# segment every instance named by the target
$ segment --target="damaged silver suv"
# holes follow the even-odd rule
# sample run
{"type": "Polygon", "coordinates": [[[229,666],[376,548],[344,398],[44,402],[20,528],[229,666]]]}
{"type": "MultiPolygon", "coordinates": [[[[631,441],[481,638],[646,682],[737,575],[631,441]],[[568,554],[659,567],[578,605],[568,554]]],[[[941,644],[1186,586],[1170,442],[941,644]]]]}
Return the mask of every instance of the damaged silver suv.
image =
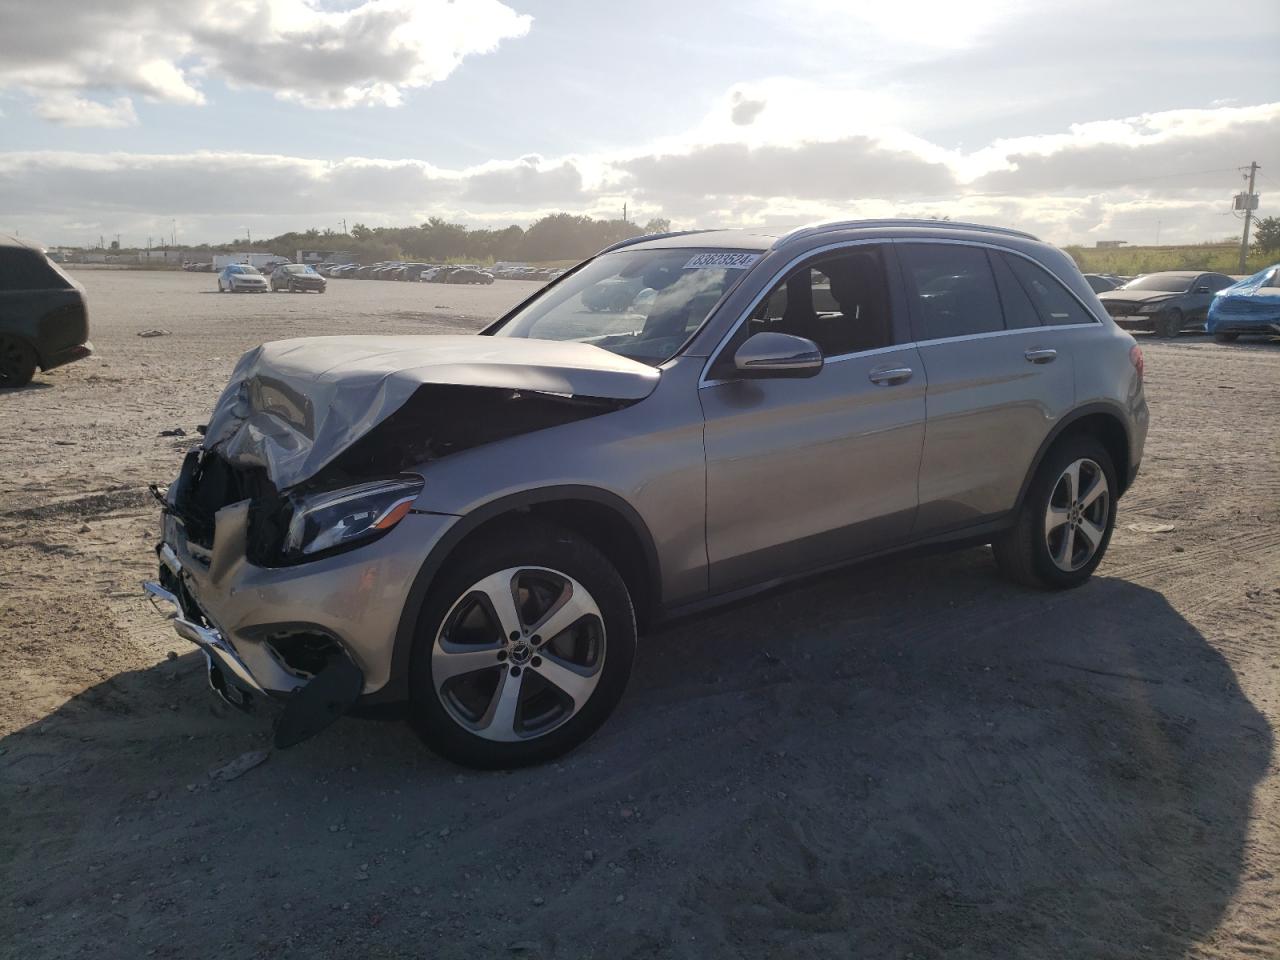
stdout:
{"type": "Polygon", "coordinates": [[[244,355],[214,410],[204,440],[161,496],[160,578],[145,589],[172,606],[176,631],[206,651],[213,688],[241,706],[260,694],[285,701],[275,730],[278,745],[300,741],[355,705],[408,703],[416,729],[434,750],[465,765],[500,767],[543,761],[582,743],[617,706],[632,668],[638,629],[836,565],[927,543],[992,543],[998,567],[1018,583],[1060,589],[1084,583],[1106,553],[1119,499],[1138,471],[1148,422],[1141,351],[1113,322],[1067,256],[1021,232],[947,222],[859,221],[806,227],[779,236],[727,231],[661,235],[618,244],[564,275],[476,336],[328,337],[268,343],[244,355]]]}

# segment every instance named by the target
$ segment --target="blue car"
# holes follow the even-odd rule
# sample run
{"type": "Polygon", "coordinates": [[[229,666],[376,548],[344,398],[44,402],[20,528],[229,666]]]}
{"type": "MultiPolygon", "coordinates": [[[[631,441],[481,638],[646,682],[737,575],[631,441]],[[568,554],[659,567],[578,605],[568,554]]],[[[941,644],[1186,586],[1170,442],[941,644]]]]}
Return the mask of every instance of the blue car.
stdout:
{"type": "Polygon", "coordinates": [[[1233,342],[1242,334],[1280,335],[1280,264],[1275,264],[1220,291],[1210,305],[1205,328],[1220,342],[1233,342]]]}

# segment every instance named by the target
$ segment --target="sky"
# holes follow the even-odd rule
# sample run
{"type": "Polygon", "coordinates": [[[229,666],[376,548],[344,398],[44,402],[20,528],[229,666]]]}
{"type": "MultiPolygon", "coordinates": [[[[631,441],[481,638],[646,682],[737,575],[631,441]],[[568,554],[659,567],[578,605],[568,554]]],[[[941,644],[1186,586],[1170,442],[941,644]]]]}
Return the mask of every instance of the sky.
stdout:
{"type": "Polygon", "coordinates": [[[739,226],[775,228],[833,218],[939,216],[1025,228],[1055,243],[1191,243],[1239,235],[1230,197],[1244,188],[1239,168],[1258,161],[1262,215],[1280,214],[1280,4],[1273,0],[1075,0],[862,2],[858,0],[631,0],[0,0],[0,230],[48,245],[93,243],[118,234],[126,247],[175,235],[179,242],[220,242],[314,227],[415,225],[434,215],[475,226],[523,225],[556,211],[636,219],[667,217],[676,228],[739,226]]]}

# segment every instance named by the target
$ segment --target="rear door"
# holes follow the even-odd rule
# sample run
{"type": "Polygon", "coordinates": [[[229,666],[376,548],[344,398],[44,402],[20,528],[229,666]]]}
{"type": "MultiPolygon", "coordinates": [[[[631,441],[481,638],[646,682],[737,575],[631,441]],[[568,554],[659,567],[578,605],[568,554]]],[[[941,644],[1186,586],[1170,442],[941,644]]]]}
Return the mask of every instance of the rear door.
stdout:
{"type": "Polygon", "coordinates": [[[895,544],[909,537],[917,503],[916,485],[924,426],[926,379],[907,322],[890,246],[861,244],[816,256],[787,273],[755,306],[718,353],[699,392],[705,420],[707,471],[707,541],[711,590],[717,593],[818,567],[895,544]],[[752,333],[770,330],[814,339],[824,354],[824,368],[809,379],[739,379],[731,367],[734,350],[752,333]]]}
{"type": "Polygon", "coordinates": [[[990,520],[1011,509],[1034,457],[1052,425],[1074,404],[1074,327],[1078,321],[1098,322],[1042,268],[1020,255],[972,243],[944,241],[904,241],[897,244],[915,336],[928,380],[927,419],[920,473],[920,503],[914,530],[916,536],[932,536],[990,520]]]}

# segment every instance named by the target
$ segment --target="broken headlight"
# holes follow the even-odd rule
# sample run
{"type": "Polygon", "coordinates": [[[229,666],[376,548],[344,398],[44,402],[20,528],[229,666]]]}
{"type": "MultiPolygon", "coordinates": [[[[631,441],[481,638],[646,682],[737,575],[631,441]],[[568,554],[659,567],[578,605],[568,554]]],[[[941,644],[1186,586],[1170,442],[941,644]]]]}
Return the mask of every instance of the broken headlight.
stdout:
{"type": "Polygon", "coordinates": [[[300,497],[295,501],[284,543],[285,556],[311,556],[374,538],[392,529],[408,512],[423,486],[423,480],[418,477],[399,477],[300,497]]]}

